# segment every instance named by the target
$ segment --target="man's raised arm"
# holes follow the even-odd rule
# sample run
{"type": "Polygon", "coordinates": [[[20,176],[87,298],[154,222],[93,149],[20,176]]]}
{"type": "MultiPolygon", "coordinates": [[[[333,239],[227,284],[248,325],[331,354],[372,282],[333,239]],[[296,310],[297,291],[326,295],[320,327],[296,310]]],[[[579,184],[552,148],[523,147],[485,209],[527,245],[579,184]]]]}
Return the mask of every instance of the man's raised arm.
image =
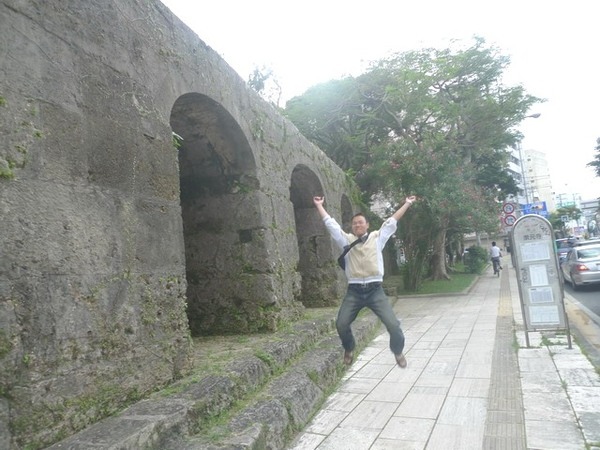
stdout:
{"type": "Polygon", "coordinates": [[[401,220],[400,219],[416,199],[416,196],[412,196],[406,197],[404,204],[391,216],[397,221],[401,220]]]}
{"type": "Polygon", "coordinates": [[[315,196],[314,198],[313,196],[313,202],[319,213],[322,219],[323,219],[329,216],[323,205],[324,201],[324,197],[319,197],[315,196]]]}

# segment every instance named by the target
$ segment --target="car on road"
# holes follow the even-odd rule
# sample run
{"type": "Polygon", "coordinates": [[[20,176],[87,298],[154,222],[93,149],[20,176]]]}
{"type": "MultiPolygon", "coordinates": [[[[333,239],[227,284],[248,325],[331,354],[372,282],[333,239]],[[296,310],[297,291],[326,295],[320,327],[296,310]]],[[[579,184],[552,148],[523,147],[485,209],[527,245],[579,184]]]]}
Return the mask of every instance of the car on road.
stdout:
{"type": "Polygon", "coordinates": [[[588,240],[579,240],[574,243],[573,246],[583,246],[596,244],[600,244],[600,240],[596,239],[590,239],[588,240]]]}
{"type": "Polygon", "coordinates": [[[600,244],[595,243],[586,245],[577,245],[570,250],[566,258],[560,267],[565,281],[571,284],[574,290],[576,290],[585,285],[600,284],[600,244]]]}
{"type": "Polygon", "coordinates": [[[556,251],[558,258],[559,264],[563,263],[568,253],[576,242],[576,238],[563,238],[561,239],[556,239],[555,244],[556,242],[556,251]]]}

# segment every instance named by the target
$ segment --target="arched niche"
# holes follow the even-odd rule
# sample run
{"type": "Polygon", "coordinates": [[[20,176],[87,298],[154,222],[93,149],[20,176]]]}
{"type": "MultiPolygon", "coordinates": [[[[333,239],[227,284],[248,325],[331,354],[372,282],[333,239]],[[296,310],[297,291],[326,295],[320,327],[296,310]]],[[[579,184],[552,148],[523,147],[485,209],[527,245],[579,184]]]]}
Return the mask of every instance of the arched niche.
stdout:
{"type": "Polygon", "coordinates": [[[302,278],[300,300],[305,307],[320,307],[337,305],[338,301],[336,288],[337,284],[336,264],[330,237],[313,203],[313,196],[323,196],[323,188],[317,175],[308,167],[304,165],[297,165],[292,172],[290,186],[290,199],[293,204],[299,255],[298,270],[302,278]]]}
{"type": "Polygon", "coordinates": [[[178,149],[180,177],[180,195],[183,223],[186,264],[188,315],[192,335],[220,334],[252,330],[253,311],[259,307],[248,298],[255,281],[251,276],[242,280],[241,273],[253,272],[254,261],[248,255],[261,253],[264,242],[260,235],[262,228],[256,193],[260,186],[256,176],[255,160],[250,146],[238,123],[221,104],[202,94],[188,93],[178,98],[172,108],[170,122],[173,132],[173,143],[178,149]]]}

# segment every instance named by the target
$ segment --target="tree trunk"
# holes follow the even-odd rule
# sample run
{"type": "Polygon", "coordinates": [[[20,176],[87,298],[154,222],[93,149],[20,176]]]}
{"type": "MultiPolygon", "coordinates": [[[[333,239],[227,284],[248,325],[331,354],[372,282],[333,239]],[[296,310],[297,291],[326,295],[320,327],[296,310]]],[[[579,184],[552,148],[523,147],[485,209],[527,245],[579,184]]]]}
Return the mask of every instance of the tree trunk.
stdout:
{"type": "Polygon", "coordinates": [[[432,265],[432,280],[450,279],[447,273],[446,266],[446,226],[442,226],[436,233],[433,242],[433,251],[431,263],[432,265]]]}
{"type": "Polygon", "coordinates": [[[395,240],[393,236],[384,248],[383,252],[384,266],[384,270],[386,274],[393,275],[398,275],[400,272],[399,267],[397,261],[397,249],[395,245],[395,240]]]}

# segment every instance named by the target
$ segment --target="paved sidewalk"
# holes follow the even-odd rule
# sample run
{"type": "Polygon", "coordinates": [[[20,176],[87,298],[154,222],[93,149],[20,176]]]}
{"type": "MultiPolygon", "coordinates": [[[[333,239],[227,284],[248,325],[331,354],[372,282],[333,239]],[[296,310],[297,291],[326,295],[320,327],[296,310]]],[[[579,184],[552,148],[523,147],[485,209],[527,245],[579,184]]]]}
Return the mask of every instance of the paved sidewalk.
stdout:
{"type": "Polygon", "coordinates": [[[395,307],[405,332],[408,367],[404,370],[397,367],[388,346],[388,336],[385,330],[356,358],[339,387],[327,400],[311,422],[288,448],[295,450],[317,450],[515,449],[580,450],[600,447],[600,377],[576,344],[568,350],[566,336],[529,332],[530,348],[526,348],[521,309],[514,270],[505,268],[500,279],[486,273],[467,295],[436,297],[400,298],[395,307]]]}

